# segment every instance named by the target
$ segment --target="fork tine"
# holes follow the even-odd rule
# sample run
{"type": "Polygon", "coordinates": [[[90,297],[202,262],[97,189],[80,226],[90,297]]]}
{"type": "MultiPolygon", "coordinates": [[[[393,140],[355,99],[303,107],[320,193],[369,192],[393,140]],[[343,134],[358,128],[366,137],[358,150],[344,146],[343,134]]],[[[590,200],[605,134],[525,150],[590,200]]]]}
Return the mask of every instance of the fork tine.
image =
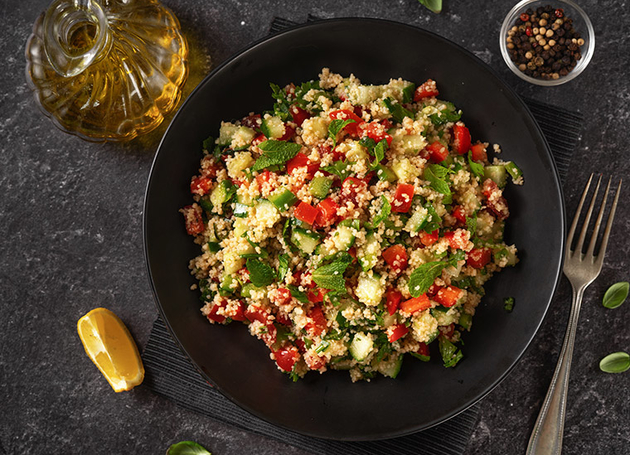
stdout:
{"type": "Polygon", "coordinates": [[[598,263],[602,263],[605,254],[609,236],[611,230],[612,224],[615,214],[622,184],[622,180],[620,179],[618,187],[616,191],[615,198],[613,202],[606,226],[606,227],[598,255],[597,260],[598,263]]]}
{"type": "Polygon", "coordinates": [[[594,228],[590,242],[586,254],[588,256],[592,256],[594,251],[597,239],[598,233],[604,213],[606,206],[608,193],[609,193],[612,177],[610,177],[607,186],[605,190],[604,197],[598,215],[594,228]]]}
{"type": "Polygon", "coordinates": [[[575,232],[581,211],[584,203],[593,178],[593,174],[591,174],[584,190],[573,220],[567,237],[567,252],[571,251],[571,247],[573,240],[573,236],[575,232]]]}
{"type": "Polygon", "coordinates": [[[589,223],[593,210],[601,182],[602,177],[600,173],[597,185],[585,218],[583,227],[580,233],[580,235],[574,251],[581,254],[584,241],[589,223]]]}

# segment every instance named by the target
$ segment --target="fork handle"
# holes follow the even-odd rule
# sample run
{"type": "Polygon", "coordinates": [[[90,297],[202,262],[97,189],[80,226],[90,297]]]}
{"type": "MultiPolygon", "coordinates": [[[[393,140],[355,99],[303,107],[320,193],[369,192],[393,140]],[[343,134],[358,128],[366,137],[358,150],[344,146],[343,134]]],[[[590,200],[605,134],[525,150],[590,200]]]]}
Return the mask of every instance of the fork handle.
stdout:
{"type": "Polygon", "coordinates": [[[585,286],[578,289],[573,288],[573,300],[569,318],[569,322],[556,368],[549,388],[529,441],[526,455],[561,455],[569,378],[576,330],[585,286]]]}

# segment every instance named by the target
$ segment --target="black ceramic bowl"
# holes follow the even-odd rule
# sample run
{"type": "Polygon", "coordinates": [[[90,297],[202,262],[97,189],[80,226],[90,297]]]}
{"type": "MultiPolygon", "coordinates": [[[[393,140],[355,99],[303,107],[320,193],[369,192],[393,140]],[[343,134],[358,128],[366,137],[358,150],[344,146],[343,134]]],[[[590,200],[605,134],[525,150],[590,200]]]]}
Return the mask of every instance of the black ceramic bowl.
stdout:
{"type": "Polygon", "coordinates": [[[399,23],[370,19],[341,19],[312,23],[259,41],[214,70],[187,99],[167,130],[154,161],[146,193],[144,225],[146,259],[158,308],[178,343],[206,378],[231,400],[252,413],[272,423],[307,435],[342,440],[366,440],[400,436],[430,427],[462,411],[488,393],[510,371],[529,344],[542,321],[558,281],[564,245],[564,208],[558,176],[547,143],[524,103],[483,62],[456,45],[431,33],[399,23]],[[396,380],[379,377],[371,382],[352,383],[347,372],[309,373],[304,380],[294,383],[277,369],[263,343],[250,336],[240,323],[224,326],[211,325],[200,313],[199,293],[189,290],[194,281],[188,270],[188,261],[198,254],[198,248],[186,234],[180,208],[191,203],[188,183],[198,168],[201,142],[209,135],[216,135],[221,120],[242,118],[250,112],[268,110],[272,104],[269,83],[285,84],[316,79],[323,66],[347,76],[352,72],[365,83],[380,84],[399,77],[420,83],[430,77],[438,82],[441,97],[462,109],[473,137],[503,146],[503,158],[516,161],[525,173],[525,186],[509,188],[506,193],[512,213],[506,233],[508,240],[519,246],[521,262],[515,268],[503,271],[491,281],[474,320],[473,331],[465,336],[465,359],[454,368],[444,369],[434,348],[432,362],[424,363],[408,358],[396,380]],[[510,295],[517,299],[513,313],[505,312],[502,300],[510,295]]]}

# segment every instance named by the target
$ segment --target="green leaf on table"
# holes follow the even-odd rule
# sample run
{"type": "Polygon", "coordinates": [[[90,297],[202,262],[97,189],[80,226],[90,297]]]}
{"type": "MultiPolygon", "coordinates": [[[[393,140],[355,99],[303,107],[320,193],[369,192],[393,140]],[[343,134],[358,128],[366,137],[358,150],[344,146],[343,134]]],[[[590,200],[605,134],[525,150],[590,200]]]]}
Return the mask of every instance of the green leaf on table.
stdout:
{"type": "Polygon", "coordinates": [[[202,446],[195,442],[191,441],[184,441],[177,443],[170,446],[165,455],[211,455],[211,453],[202,446]]]}
{"type": "Polygon", "coordinates": [[[515,301],[514,297],[508,297],[504,299],[504,307],[505,311],[510,312],[512,312],[514,307],[515,301]]]}
{"type": "Polygon", "coordinates": [[[606,292],[603,299],[603,306],[610,309],[615,309],[622,305],[628,296],[630,287],[630,283],[626,282],[619,282],[612,285],[606,292]]]}
{"type": "Polygon", "coordinates": [[[257,159],[252,168],[252,171],[259,171],[268,167],[276,165],[281,165],[295,157],[302,147],[301,145],[296,143],[276,140],[268,140],[259,144],[258,147],[265,153],[257,159]]]}
{"type": "Polygon", "coordinates": [[[274,270],[270,266],[263,262],[259,259],[255,258],[249,258],[246,263],[246,267],[249,272],[251,281],[254,286],[258,287],[262,287],[270,285],[274,281],[275,275],[274,270]]]}
{"type": "Polygon", "coordinates": [[[599,366],[602,371],[608,373],[621,373],[627,371],[630,367],[630,355],[625,352],[616,352],[608,355],[601,360],[599,366]]]}
{"type": "Polygon", "coordinates": [[[426,293],[436,279],[441,273],[444,268],[448,265],[446,262],[436,261],[434,262],[429,262],[421,265],[411,273],[408,285],[409,291],[412,297],[418,297],[422,294],[426,293]]]}
{"type": "Polygon", "coordinates": [[[336,138],[339,132],[346,126],[351,123],[356,123],[356,121],[352,119],[348,119],[344,120],[340,119],[334,119],[330,124],[328,130],[328,136],[332,139],[333,143],[333,149],[336,144],[336,138]]]}
{"type": "Polygon", "coordinates": [[[419,0],[420,5],[421,4],[427,8],[431,11],[437,14],[441,13],[442,7],[442,0],[419,0]]]}

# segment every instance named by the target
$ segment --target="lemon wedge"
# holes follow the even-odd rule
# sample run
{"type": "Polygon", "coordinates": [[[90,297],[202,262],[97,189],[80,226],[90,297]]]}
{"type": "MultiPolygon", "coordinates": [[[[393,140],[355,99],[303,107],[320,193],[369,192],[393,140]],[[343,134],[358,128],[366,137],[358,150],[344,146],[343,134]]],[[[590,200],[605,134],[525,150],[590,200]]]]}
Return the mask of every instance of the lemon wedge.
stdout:
{"type": "Polygon", "coordinates": [[[105,308],[96,308],[85,315],[77,322],[77,331],[87,354],[105,377],[115,392],[127,391],[142,383],[144,376],[144,369],[138,349],[126,326],[114,313],[105,308]]]}

